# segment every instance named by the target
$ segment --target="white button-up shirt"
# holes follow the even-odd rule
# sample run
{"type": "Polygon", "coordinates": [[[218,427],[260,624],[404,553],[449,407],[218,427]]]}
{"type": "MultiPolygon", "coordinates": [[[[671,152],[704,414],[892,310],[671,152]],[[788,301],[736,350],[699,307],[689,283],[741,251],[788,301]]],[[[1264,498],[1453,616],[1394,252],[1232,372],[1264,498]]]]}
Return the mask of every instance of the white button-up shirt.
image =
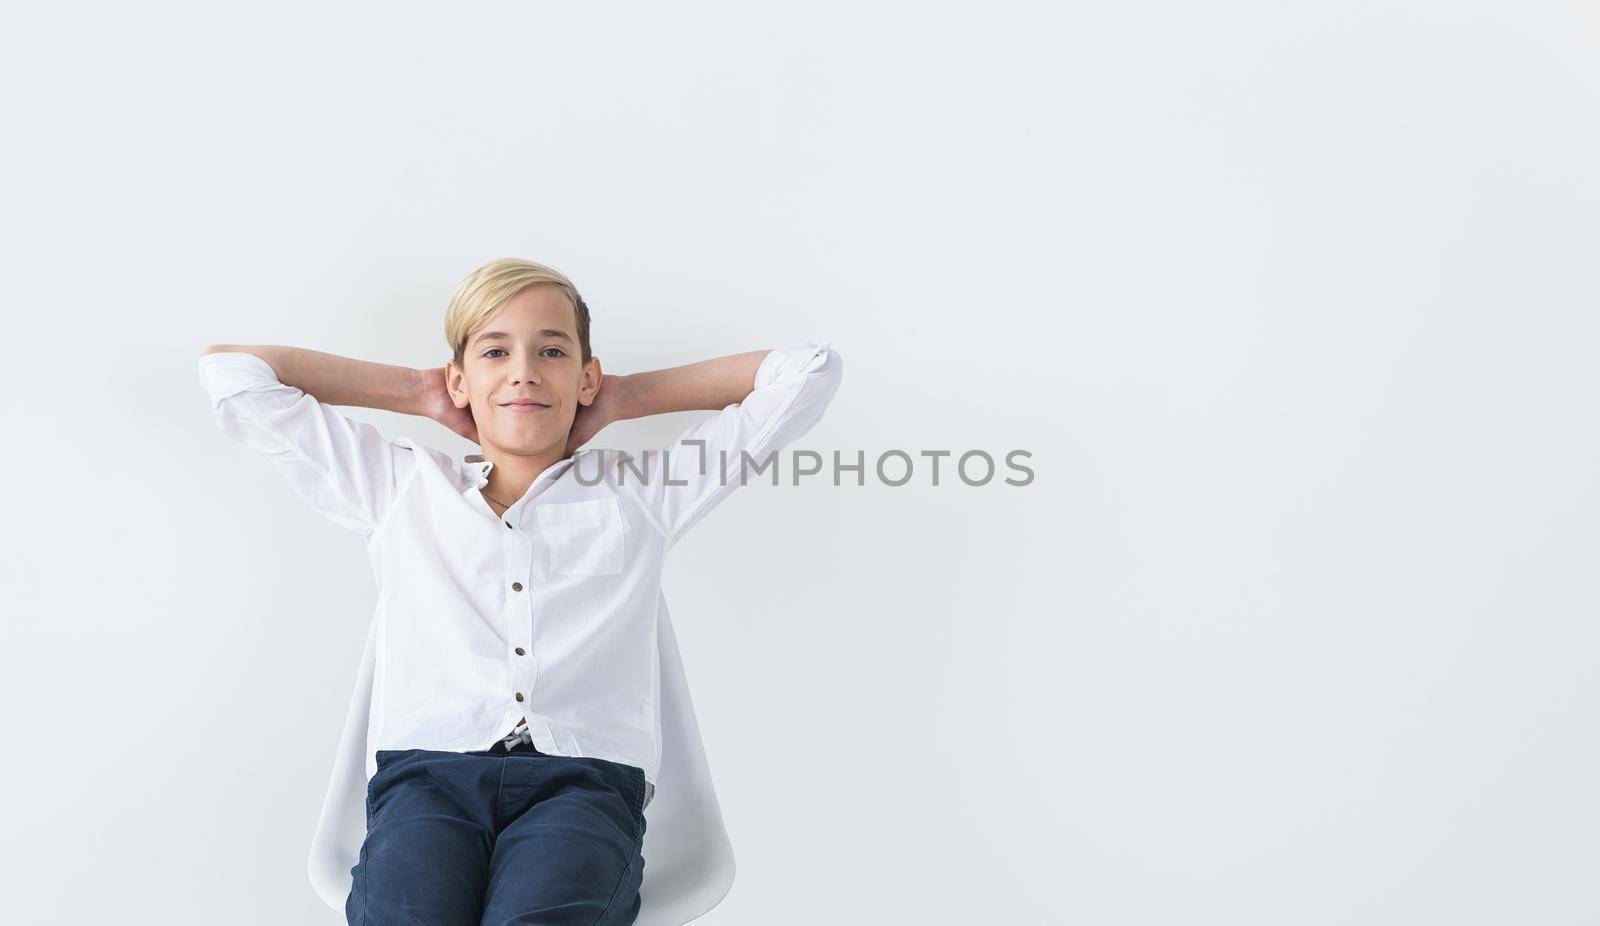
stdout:
{"type": "Polygon", "coordinates": [[[477,453],[455,458],[404,437],[391,439],[278,379],[269,363],[248,352],[202,354],[199,370],[224,433],[268,455],[306,503],[333,522],[364,535],[378,590],[373,688],[368,728],[369,770],[376,750],[487,750],[525,718],[535,747],[544,753],[602,758],[639,767],[653,791],[661,761],[657,613],[665,555],[677,538],[819,419],[840,383],[842,362],[824,341],[771,350],[759,365],[751,394],[687,430],[672,447],[635,453],[588,448],[548,467],[504,514],[498,516],[481,494],[494,464],[477,453]]]}

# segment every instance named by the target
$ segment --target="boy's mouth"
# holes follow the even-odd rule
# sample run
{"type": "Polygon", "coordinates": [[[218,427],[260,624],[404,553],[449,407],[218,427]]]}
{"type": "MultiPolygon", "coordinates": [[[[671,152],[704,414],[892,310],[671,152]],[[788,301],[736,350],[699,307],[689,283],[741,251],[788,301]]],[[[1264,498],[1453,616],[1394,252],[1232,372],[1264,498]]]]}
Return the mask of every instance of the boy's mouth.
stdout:
{"type": "Polygon", "coordinates": [[[534,413],[551,408],[548,404],[536,402],[532,400],[513,400],[509,402],[501,403],[501,407],[511,411],[523,413],[534,413]]]}

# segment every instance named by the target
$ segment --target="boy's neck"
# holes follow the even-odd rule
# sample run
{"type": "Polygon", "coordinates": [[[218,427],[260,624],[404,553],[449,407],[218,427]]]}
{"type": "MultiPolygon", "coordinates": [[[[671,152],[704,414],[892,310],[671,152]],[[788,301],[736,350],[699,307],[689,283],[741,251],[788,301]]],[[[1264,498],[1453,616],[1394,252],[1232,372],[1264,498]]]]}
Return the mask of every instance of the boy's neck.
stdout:
{"type": "Polygon", "coordinates": [[[562,447],[553,447],[546,451],[530,455],[503,453],[492,447],[483,449],[484,458],[493,462],[488,484],[484,487],[486,492],[508,505],[514,505],[527,491],[541,474],[567,457],[562,447]]]}

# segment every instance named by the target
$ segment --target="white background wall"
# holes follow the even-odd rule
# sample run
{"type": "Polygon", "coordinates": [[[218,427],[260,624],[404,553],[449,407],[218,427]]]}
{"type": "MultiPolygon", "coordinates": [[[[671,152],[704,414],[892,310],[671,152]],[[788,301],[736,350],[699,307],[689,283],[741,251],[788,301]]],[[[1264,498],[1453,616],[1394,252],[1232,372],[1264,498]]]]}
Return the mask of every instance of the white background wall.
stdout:
{"type": "MultiPolygon", "coordinates": [[[[98,3],[14,5],[1,32],[6,522],[0,564],[5,920],[16,923],[339,923],[311,892],[304,865],[375,594],[360,540],[305,509],[269,465],[215,430],[195,366],[206,343],[282,343],[411,366],[443,364],[442,311],[455,282],[485,259],[513,255],[554,263],[585,290],[604,367],[625,373],[823,336],[846,358],[847,377],[826,419],[797,446],[820,451],[1030,450],[1034,484],[811,485],[742,489],[677,548],[666,584],[740,873],[708,923],[1577,924],[1599,919],[1597,607],[1596,249],[1600,242],[1600,13],[1581,3],[1061,4],[808,3],[98,3]]],[[[355,408],[350,415],[456,452],[474,449],[430,421],[355,408]]],[[[696,416],[617,425],[596,444],[651,446],[696,416]]]]}

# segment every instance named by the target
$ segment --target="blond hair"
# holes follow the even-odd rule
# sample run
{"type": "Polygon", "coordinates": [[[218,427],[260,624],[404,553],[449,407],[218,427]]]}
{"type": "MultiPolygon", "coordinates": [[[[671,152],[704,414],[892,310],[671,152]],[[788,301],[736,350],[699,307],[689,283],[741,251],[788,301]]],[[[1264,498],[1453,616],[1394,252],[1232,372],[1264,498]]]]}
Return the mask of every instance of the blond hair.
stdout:
{"type": "Polygon", "coordinates": [[[559,287],[574,305],[582,363],[587,363],[592,355],[590,340],[590,318],[587,306],[572,281],[554,268],[523,259],[503,258],[488,262],[472,272],[459,284],[451,298],[445,317],[446,338],[458,367],[463,365],[465,347],[468,340],[505,302],[530,285],[549,284],[559,287]]]}

